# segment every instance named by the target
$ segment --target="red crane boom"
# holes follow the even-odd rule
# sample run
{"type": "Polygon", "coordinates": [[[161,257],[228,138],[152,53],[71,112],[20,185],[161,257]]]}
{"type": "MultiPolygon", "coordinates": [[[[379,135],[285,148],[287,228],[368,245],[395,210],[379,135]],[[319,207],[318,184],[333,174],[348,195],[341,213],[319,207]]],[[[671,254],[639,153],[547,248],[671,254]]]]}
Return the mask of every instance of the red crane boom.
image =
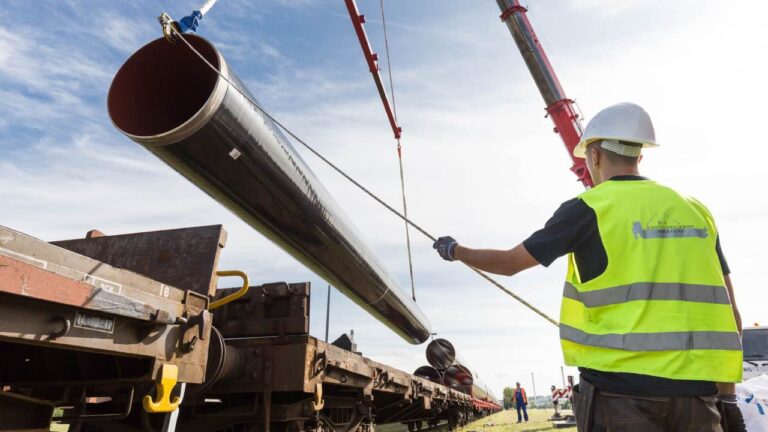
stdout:
{"type": "Polygon", "coordinates": [[[573,157],[573,149],[578,143],[583,132],[579,118],[574,108],[574,101],[566,96],[554,70],[527,17],[527,9],[520,4],[519,0],[496,0],[502,13],[500,17],[507,25],[540,92],[545,102],[548,115],[552,120],[555,126],[554,131],[559,134],[566,148],[573,163],[571,169],[586,188],[593,185],[584,159],[573,157]]]}
{"type": "Polygon", "coordinates": [[[396,120],[379,71],[377,54],[373,53],[367,35],[363,26],[365,22],[364,16],[359,13],[355,0],[345,0],[345,3],[370,71],[373,77],[391,127],[393,131],[395,139],[401,138],[401,129],[396,120]]]}

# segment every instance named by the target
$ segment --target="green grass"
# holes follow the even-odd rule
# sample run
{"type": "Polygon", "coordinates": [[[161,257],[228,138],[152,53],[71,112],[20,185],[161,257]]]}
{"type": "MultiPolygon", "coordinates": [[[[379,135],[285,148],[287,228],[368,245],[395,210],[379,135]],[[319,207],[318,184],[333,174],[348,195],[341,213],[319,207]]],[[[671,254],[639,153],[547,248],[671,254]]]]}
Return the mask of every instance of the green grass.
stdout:
{"type": "Polygon", "coordinates": [[[400,423],[389,423],[387,424],[380,424],[382,425],[377,424],[375,427],[376,432],[407,432],[407,427],[400,423]]]}
{"type": "Polygon", "coordinates": [[[50,431],[53,432],[64,432],[68,431],[69,427],[70,426],[62,424],[56,423],[52,423],[50,431]]]}
{"type": "MultiPolygon", "coordinates": [[[[69,425],[61,424],[55,422],[51,424],[50,432],[67,432],[69,429],[69,425]]],[[[62,416],[63,412],[62,410],[57,408],[58,409],[54,409],[54,420],[58,417],[62,416]]]]}
{"type": "MultiPolygon", "coordinates": [[[[559,430],[568,431],[575,431],[575,427],[566,429],[556,429],[552,426],[552,422],[547,420],[555,411],[552,409],[528,409],[529,422],[518,424],[516,410],[513,409],[500,412],[471,423],[457,432],[546,432],[559,430]]],[[[404,432],[408,430],[404,425],[397,423],[384,425],[377,425],[376,430],[379,432],[404,432]]],[[[51,431],[56,432],[65,432],[69,429],[67,425],[53,424],[51,431]]]]}
{"type": "Polygon", "coordinates": [[[560,429],[556,429],[552,426],[552,422],[547,420],[554,413],[554,409],[528,409],[529,418],[529,422],[525,423],[517,423],[517,414],[515,409],[510,409],[499,412],[471,423],[458,431],[461,432],[516,432],[520,431],[537,432],[544,432],[560,430],[567,431],[575,431],[575,428],[560,429]]]}

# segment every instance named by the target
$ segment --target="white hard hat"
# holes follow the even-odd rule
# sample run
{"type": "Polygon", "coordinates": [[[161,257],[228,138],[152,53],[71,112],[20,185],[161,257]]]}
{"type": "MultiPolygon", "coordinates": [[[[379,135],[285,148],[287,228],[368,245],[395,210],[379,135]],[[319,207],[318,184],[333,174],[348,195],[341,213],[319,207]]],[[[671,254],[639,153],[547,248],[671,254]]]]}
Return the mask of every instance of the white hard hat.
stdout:
{"type": "Polygon", "coordinates": [[[616,149],[624,146],[618,142],[628,142],[638,144],[643,148],[659,146],[655,141],[655,132],[649,114],[641,107],[632,103],[620,103],[603,109],[589,121],[580,141],[574,149],[573,156],[581,158],[586,158],[586,148],[590,143],[600,140],[608,140],[601,146],[615,152],[622,153],[616,149]]]}

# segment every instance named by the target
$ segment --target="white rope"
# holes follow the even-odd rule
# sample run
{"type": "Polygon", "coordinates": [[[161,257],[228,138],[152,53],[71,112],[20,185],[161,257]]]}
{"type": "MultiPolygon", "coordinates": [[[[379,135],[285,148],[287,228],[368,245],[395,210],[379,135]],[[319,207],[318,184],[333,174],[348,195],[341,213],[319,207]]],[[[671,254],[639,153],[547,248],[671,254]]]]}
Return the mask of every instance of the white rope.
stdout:
{"type": "Polygon", "coordinates": [[[205,15],[214,5],[217,1],[218,0],[207,0],[200,8],[199,10],[202,15],[205,15]]]}

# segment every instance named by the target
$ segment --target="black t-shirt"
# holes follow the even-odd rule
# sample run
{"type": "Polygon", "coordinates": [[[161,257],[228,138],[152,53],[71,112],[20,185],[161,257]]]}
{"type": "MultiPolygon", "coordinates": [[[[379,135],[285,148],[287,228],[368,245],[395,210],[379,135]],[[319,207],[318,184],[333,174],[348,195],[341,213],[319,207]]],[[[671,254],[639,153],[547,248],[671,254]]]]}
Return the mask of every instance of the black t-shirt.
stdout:
{"type": "MultiPolygon", "coordinates": [[[[582,280],[586,282],[602,274],[607,266],[607,256],[598,231],[597,218],[594,210],[577,197],[562,204],[541,230],[535,232],[523,242],[524,247],[541,265],[548,267],[555,259],[572,252],[582,280]]],[[[627,373],[606,372],[585,368],[579,368],[582,377],[599,389],[610,392],[640,396],[681,396],[710,395],[717,392],[715,383],[703,381],[677,380],[627,373]]],[[[716,241],[716,249],[724,275],[730,274],[730,270],[721,250],[719,236],[716,241]]],[[[646,180],[640,176],[615,176],[608,181],[621,181],[646,180]]]]}

